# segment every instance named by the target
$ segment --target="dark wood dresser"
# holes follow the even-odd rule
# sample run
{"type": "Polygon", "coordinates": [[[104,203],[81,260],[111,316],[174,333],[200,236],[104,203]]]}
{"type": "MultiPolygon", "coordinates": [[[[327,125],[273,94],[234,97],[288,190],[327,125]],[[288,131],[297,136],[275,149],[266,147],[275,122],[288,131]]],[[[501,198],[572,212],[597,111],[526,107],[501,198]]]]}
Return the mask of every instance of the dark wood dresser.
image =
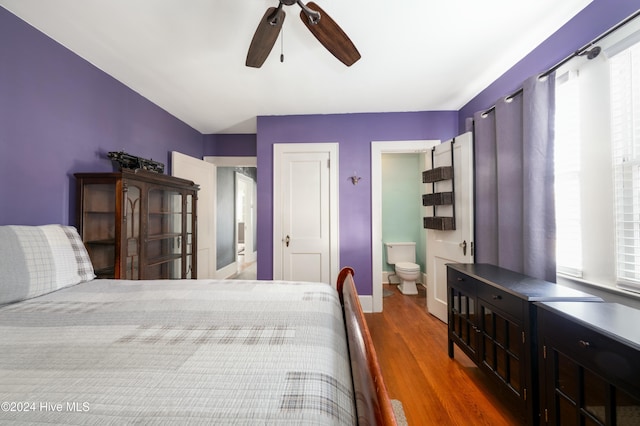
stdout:
{"type": "Polygon", "coordinates": [[[448,350],[450,359],[454,357],[454,343],[458,346],[473,362],[494,379],[504,396],[522,417],[523,423],[531,425],[539,424],[541,416],[539,398],[537,330],[536,321],[537,309],[533,302],[546,301],[575,301],[602,302],[601,298],[553,283],[533,278],[489,264],[447,264],[448,317],[448,350]]]}
{"type": "Polygon", "coordinates": [[[540,366],[540,376],[541,404],[543,420],[552,425],[640,425],[640,310],[614,303],[582,303],[546,302],[537,304],[540,366]]]}

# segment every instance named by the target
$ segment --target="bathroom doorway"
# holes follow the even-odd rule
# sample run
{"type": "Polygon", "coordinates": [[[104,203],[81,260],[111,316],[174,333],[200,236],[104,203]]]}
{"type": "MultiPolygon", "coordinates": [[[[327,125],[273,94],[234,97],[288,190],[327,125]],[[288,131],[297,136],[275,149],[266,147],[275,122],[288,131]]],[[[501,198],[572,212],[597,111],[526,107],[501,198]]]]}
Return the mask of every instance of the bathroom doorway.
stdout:
{"type": "MultiPolygon", "coordinates": [[[[383,213],[383,154],[407,154],[418,155],[423,159],[418,163],[424,165],[424,155],[442,141],[436,140],[414,140],[416,141],[372,142],[372,161],[371,171],[372,175],[372,245],[372,301],[371,312],[383,312],[383,293],[382,289],[384,260],[383,255],[383,223],[382,219],[383,213]]],[[[416,209],[420,206],[421,202],[419,197],[416,201],[416,209]]],[[[420,259],[420,264],[424,264],[424,259],[420,259]]],[[[425,234],[421,233],[423,239],[425,234]]]]}

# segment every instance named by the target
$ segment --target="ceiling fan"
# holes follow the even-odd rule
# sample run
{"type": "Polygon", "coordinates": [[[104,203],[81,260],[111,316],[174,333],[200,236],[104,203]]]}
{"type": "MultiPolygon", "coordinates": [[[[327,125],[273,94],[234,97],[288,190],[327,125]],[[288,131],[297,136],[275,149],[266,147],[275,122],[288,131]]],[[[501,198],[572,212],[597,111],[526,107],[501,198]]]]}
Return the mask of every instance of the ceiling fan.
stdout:
{"type": "Polygon", "coordinates": [[[272,7],[268,8],[261,20],[254,35],[247,55],[246,66],[260,68],[268,56],[281,30],[286,15],[282,5],[290,6],[296,3],[301,7],[300,17],[305,25],[324,47],[345,65],[350,66],[361,58],[360,54],[349,38],[330,16],[314,2],[309,2],[305,5],[301,0],[279,0],[278,8],[272,7]]]}

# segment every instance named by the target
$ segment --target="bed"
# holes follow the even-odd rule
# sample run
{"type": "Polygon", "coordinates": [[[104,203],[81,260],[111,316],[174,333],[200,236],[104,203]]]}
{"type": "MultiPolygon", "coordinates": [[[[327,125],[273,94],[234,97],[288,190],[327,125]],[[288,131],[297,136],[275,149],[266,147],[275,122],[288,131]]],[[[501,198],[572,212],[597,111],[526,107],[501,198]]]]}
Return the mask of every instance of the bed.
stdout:
{"type": "Polygon", "coordinates": [[[356,291],[351,267],[341,270],[336,287],[320,283],[273,281],[175,280],[136,281],[95,279],[92,266],[75,228],[58,225],[39,226],[0,226],[0,424],[66,423],[71,424],[308,424],[319,425],[396,424],[356,291]]]}

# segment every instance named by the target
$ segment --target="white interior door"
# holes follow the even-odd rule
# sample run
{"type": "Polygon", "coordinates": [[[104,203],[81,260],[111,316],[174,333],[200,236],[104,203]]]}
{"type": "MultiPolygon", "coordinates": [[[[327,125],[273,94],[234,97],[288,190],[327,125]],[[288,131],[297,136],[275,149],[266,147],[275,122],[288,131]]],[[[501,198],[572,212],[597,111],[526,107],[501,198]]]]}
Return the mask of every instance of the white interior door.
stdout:
{"type": "MultiPolygon", "coordinates": [[[[450,166],[452,161],[451,149],[453,148],[454,180],[436,183],[436,192],[441,192],[454,190],[455,218],[456,229],[451,231],[427,230],[427,311],[446,323],[447,319],[447,290],[446,263],[474,263],[473,237],[474,233],[473,222],[473,135],[469,132],[455,138],[455,142],[448,141],[434,148],[433,157],[433,167],[450,166]]],[[[438,206],[437,211],[437,216],[446,216],[453,215],[454,208],[450,206],[438,206]]],[[[432,189],[431,184],[425,184],[425,193],[430,193],[432,189]]],[[[427,164],[431,164],[431,154],[427,154],[427,164]]]]}
{"type": "Polygon", "coordinates": [[[320,143],[322,144],[274,144],[274,279],[323,282],[333,284],[337,276],[337,166],[337,144],[320,143]]]}
{"type": "Polygon", "coordinates": [[[199,185],[197,209],[197,278],[201,279],[208,278],[216,278],[215,211],[216,166],[211,163],[173,151],[171,172],[173,176],[190,180],[199,185]]]}

